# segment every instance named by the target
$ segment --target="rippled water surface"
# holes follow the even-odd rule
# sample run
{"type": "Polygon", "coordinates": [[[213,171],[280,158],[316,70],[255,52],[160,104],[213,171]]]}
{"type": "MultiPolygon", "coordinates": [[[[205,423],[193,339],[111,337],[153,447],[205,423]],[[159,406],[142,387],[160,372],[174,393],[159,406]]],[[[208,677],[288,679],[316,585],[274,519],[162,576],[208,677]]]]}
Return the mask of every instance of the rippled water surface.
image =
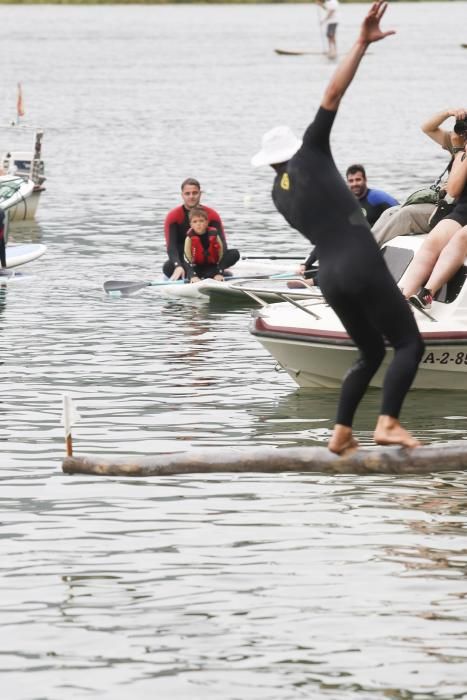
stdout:
{"type": "MultiPolygon", "coordinates": [[[[177,6],[153,7],[2,6],[2,82],[0,102],[4,123],[12,116],[17,80],[23,83],[27,122],[45,128],[44,149],[48,181],[35,224],[17,224],[11,233],[16,242],[39,241],[49,246],[45,257],[23,269],[25,275],[0,288],[1,490],[0,668],[3,697],[13,700],[62,700],[70,698],[195,698],[281,700],[304,698],[446,700],[467,697],[466,528],[467,482],[465,475],[390,477],[271,475],[212,475],[143,479],[65,477],[60,470],[64,451],[60,398],[65,391],[75,398],[82,418],[73,431],[77,454],[154,454],[200,447],[317,445],[326,443],[334,415],[336,392],[300,392],[247,332],[251,308],[165,299],[155,287],[127,299],[105,298],[101,285],[105,279],[155,279],[164,259],[162,224],[166,211],[177,204],[180,181],[189,174],[201,178],[205,201],[221,211],[231,243],[250,255],[306,253],[307,245],[286,227],[270,202],[271,175],[248,165],[264,130],[284,122],[301,131],[311,119],[334,67],[323,56],[278,57],[272,48],[321,47],[315,6],[177,6]]],[[[437,177],[446,159],[420,132],[419,124],[438,109],[465,104],[466,3],[393,5],[384,22],[399,34],[372,48],[345,100],[332,137],[336,160],[343,170],[352,161],[364,161],[371,183],[400,197],[437,177]]],[[[467,438],[467,404],[463,393],[413,392],[407,399],[403,419],[420,439],[437,442],[467,438]]],[[[369,443],[380,394],[371,390],[360,410],[355,428],[362,443],[369,443]]],[[[366,8],[344,5],[338,42],[348,48],[366,8]]]]}

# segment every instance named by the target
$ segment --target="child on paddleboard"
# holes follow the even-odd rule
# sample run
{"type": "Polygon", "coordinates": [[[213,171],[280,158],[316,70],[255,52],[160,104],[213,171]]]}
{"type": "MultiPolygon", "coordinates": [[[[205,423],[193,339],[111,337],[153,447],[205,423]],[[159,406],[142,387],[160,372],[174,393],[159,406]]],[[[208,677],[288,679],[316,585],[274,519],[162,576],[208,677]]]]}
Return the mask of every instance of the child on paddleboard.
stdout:
{"type": "Polygon", "coordinates": [[[218,281],[223,281],[224,273],[222,262],[224,255],[224,246],[216,228],[209,226],[209,218],[208,213],[203,207],[199,206],[191,209],[189,213],[190,228],[187,232],[184,249],[184,254],[188,268],[188,280],[193,283],[208,278],[212,278],[218,281]]]}

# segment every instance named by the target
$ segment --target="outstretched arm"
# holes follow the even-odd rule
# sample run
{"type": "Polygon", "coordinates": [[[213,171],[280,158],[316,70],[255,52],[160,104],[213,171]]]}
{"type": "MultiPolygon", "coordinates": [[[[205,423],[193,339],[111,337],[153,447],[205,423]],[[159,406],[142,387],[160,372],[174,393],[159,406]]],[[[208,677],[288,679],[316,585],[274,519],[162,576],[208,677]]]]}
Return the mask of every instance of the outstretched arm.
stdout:
{"type": "Polygon", "coordinates": [[[428,136],[443,147],[445,146],[447,130],[440,128],[441,124],[450,117],[453,117],[457,120],[467,118],[467,111],[461,107],[456,109],[447,109],[442,112],[435,114],[422,125],[422,131],[428,136]]]}
{"type": "Polygon", "coordinates": [[[359,37],[350,51],[337,68],[326,90],[322,101],[321,106],[327,110],[336,111],[344,94],[355,76],[361,60],[369,44],[373,43],[395,33],[395,31],[391,30],[384,32],[380,29],[379,25],[387,7],[387,3],[380,0],[373,4],[362,24],[359,37]]]}

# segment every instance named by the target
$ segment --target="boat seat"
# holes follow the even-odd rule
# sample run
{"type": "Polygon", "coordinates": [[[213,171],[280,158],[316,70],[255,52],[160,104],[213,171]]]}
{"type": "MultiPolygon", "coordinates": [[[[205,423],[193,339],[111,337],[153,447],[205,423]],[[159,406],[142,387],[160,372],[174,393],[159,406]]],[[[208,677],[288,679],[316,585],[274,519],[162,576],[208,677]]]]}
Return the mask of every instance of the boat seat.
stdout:
{"type": "MultiPolygon", "coordinates": [[[[393,246],[387,246],[382,249],[383,256],[394,279],[398,283],[413,258],[414,252],[412,249],[393,246]]],[[[451,303],[456,299],[464,285],[467,277],[467,268],[464,264],[456,273],[437,293],[434,297],[436,301],[443,303],[451,303]]]]}
{"type": "Polygon", "coordinates": [[[434,298],[436,301],[444,303],[451,303],[456,299],[464,285],[467,277],[467,268],[464,264],[455,274],[437,293],[434,298]]]}

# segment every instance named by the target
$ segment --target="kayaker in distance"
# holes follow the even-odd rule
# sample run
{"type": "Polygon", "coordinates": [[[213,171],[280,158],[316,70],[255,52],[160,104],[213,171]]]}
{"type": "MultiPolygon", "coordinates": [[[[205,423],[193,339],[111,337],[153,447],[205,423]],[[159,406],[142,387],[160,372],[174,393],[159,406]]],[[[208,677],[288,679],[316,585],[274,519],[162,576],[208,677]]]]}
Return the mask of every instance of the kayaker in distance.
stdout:
{"type": "Polygon", "coordinates": [[[251,159],[254,166],[271,165],[276,172],[272,195],[275,205],[292,227],[299,231],[318,248],[320,261],[319,284],[326,300],[333,309],[360,351],[359,358],[343,379],[336,420],[328,446],[331,451],[342,454],[358,447],[352,429],[355,412],[372,378],[380,366],[385,355],[385,338],[393,346],[394,354],[384,379],[381,411],[375,427],[374,438],[379,445],[396,444],[413,448],[421,444],[400,424],[399,416],[404,399],[415,377],[424,346],[412,312],[389,271],[358,203],[338,171],[330,150],[330,134],[341,100],[352,80],[369,45],[396,32],[381,30],[379,25],[388,5],[380,1],[373,4],[361,26],[360,33],[353,47],[338,67],[327,88],[314,120],[305,132],[302,144],[286,126],[277,127],[263,135],[261,151],[251,159]]]}
{"type": "MultiPolygon", "coordinates": [[[[163,274],[172,280],[185,278],[189,270],[184,258],[184,250],[186,235],[190,227],[189,212],[193,207],[199,206],[202,192],[199,181],[194,178],[187,178],[182,182],[181,189],[183,204],[170,211],[166,217],[164,225],[164,230],[168,259],[163,266],[163,274]]],[[[209,226],[216,229],[222,241],[226,263],[225,267],[231,267],[240,259],[239,251],[235,249],[229,249],[220,216],[213,208],[202,205],[209,217],[209,226]]]]}

